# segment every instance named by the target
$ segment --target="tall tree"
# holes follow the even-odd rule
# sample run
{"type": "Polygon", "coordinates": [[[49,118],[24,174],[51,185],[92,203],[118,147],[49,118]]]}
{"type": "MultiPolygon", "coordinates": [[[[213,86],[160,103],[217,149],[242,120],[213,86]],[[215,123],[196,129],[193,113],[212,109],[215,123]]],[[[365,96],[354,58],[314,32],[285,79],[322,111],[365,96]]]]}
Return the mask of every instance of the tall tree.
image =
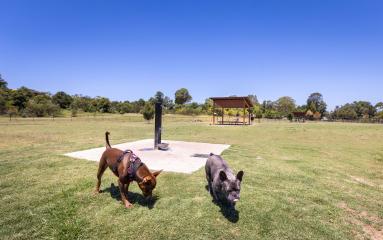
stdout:
{"type": "Polygon", "coordinates": [[[59,110],[58,106],[52,103],[50,98],[49,96],[40,94],[35,96],[28,101],[26,109],[29,116],[41,117],[49,115],[52,116],[56,116],[59,111],[59,110]]]}
{"type": "Polygon", "coordinates": [[[5,96],[4,95],[3,93],[2,95],[0,90],[0,114],[2,114],[6,113],[8,107],[7,102],[7,100],[5,96]]]}
{"type": "Polygon", "coordinates": [[[0,76],[0,114],[3,114],[7,112],[7,109],[10,103],[9,97],[9,93],[10,91],[7,87],[7,82],[1,77],[1,73],[0,76]]]}
{"type": "Polygon", "coordinates": [[[163,105],[165,109],[172,110],[174,108],[174,104],[172,99],[169,98],[171,97],[165,96],[163,100],[163,105]]]}
{"type": "Polygon", "coordinates": [[[323,95],[317,92],[310,94],[310,95],[307,100],[307,103],[308,109],[312,111],[313,113],[318,112],[322,115],[325,113],[327,105],[323,99],[323,95]]]}
{"type": "Polygon", "coordinates": [[[202,110],[209,114],[211,114],[213,109],[213,100],[212,100],[209,98],[207,98],[202,106],[202,110]]]}
{"type": "Polygon", "coordinates": [[[119,104],[119,110],[118,108],[119,113],[123,114],[124,113],[128,113],[133,112],[133,105],[128,101],[126,101],[119,104]]]}
{"type": "Polygon", "coordinates": [[[336,107],[333,113],[332,114],[332,118],[339,119],[353,120],[358,118],[358,116],[355,110],[355,107],[351,104],[348,103],[340,107],[336,107]]]}
{"type": "Polygon", "coordinates": [[[164,100],[164,95],[161,91],[157,91],[155,95],[154,94],[154,98],[155,102],[161,103],[162,104],[164,100]]]}
{"type": "Polygon", "coordinates": [[[190,95],[188,90],[185,88],[181,88],[175,92],[175,103],[178,104],[182,105],[192,100],[192,96],[190,95]]]}
{"type": "Polygon", "coordinates": [[[296,106],[296,109],[294,109],[298,112],[306,112],[307,110],[307,106],[305,105],[300,105],[296,106]]]}
{"type": "Polygon", "coordinates": [[[55,105],[56,104],[61,108],[65,109],[69,108],[72,102],[73,102],[73,98],[68,94],[62,91],[60,91],[58,92],[52,96],[52,101],[55,105]]]}
{"type": "Polygon", "coordinates": [[[20,88],[16,90],[12,90],[11,95],[11,99],[13,103],[13,105],[17,107],[19,111],[25,109],[28,101],[33,97],[40,94],[43,94],[31,89],[30,89],[26,87],[20,87],[20,88]]]}
{"type": "Polygon", "coordinates": [[[252,95],[248,95],[249,98],[253,104],[254,105],[259,105],[258,99],[256,95],[254,94],[252,95]]]}
{"type": "Polygon", "coordinates": [[[376,108],[369,102],[365,101],[354,101],[354,103],[352,104],[356,113],[359,118],[362,117],[372,117],[374,116],[376,112],[376,108]]]}
{"type": "Polygon", "coordinates": [[[383,111],[383,102],[378,102],[375,106],[376,111],[379,112],[383,111]]]}
{"type": "Polygon", "coordinates": [[[7,86],[8,84],[2,77],[0,73],[0,89],[7,90],[8,89],[7,86]]]}
{"type": "Polygon", "coordinates": [[[296,104],[295,106],[295,101],[293,98],[286,96],[285,96],[278,99],[275,104],[276,105],[276,109],[281,115],[286,117],[290,113],[294,111],[296,104]]]}
{"type": "Polygon", "coordinates": [[[109,99],[104,97],[97,97],[96,99],[95,97],[93,104],[99,112],[106,113],[110,112],[111,108],[111,103],[109,99]]]}
{"type": "Polygon", "coordinates": [[[81,109],[85,112],[91,112],[95,110],[92,106],[92,99],[89,97],[87,96],[75,95],[72,97],[73,99],[71,106],[71,109],[81,109]]]}
{"type": "Polygon", "coordinates": [[[383,102],[378,102],[375,106],[375,108],[377,112],[376,117],[380,119],[383,119],[383,102]]]}
{"type": "Polygon", "coordinates": [[[273,101],[269,100],[264,100],[262,104],[261,109],[262,113],[266,113],[264,112],[269,111],[274,110],[275,104],[273,101]]]}
{"type": "Polygon", "coordinates": [[[131,102],[132,110],[132,112],[136,113],[140,113],[143,109],[145,105],[145,103],[146,103],[144,99],[140,98],[139,100],[131,102]]]}

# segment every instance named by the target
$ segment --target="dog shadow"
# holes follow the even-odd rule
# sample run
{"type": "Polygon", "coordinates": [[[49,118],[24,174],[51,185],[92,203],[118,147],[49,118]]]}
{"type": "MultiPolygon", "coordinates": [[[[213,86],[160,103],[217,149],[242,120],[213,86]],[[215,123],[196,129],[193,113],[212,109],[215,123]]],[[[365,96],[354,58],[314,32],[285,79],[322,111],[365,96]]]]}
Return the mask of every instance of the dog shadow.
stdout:
{"type": "MultiPolygon", "coordinates": [[[[229,221],[233,223],[234,223],[238,222],[239,218],[239,211],[235,209],[235,206],[223,203],[215,200],[212,195],[213,194],[209,194],[211,195],[212,199],[213,197],[212,202],[216,205],[220,207],[220,211],[225,218],[229,221]]],[[[208,184],[207,186],[206,184],[205,189],[210,193],[209,191],[208,184]]]]}
{"type": "MultiPolygon", "coordinates": [[[[152,209],[158,199],[158,197],[156,196],[151,196],[153,197],[149,200],[147,200],[140,194],[128,191],[127,196],[130,202],[133,204],[137,203],[138,204],[145,207],[148,207],[148,209],[152,209]]],[[[110,193],[111,197],[115,199],[117,201],[122,201],[122,200],[119,188],[112,183],[111,182],[111,186],[106,188],[101,191],[101,193],[108,192],[110,193]]]]}

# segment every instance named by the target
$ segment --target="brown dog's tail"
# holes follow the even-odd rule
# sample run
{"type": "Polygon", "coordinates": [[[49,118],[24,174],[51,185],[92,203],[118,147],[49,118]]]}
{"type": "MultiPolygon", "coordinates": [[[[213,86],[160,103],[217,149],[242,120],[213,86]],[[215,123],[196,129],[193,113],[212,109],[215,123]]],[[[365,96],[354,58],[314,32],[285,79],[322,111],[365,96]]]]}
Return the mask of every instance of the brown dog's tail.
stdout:
{"type": "Polygon", "coordinates": [[[110,133],[107,131],[105,133],[106,147],[107,148],[111,148],[111,146],[109,142],[109,137],[110,133]]]}

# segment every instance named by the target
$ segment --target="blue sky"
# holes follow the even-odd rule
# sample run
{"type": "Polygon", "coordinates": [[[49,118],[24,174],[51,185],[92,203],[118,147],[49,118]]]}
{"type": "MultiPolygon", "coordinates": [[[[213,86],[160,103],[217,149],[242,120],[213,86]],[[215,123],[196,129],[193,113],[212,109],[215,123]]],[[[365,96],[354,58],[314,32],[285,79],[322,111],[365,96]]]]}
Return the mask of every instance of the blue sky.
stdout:
{"type": "Polygon", "coordinates": [[[0,0],[0,72],[12,88],[23,86],[53,93],[60,90],[91,96],[106,96],[113,100],[135,100],[139,98],[147,99],[158,90],[173,98],[176,90],[182,87],[188,88],[195,101],[202,102],[206,97],[256,94],[260,100],[274,100],[282,96],[291,96],[300,104],[304,104],[309,94],[317,91],[322,93],[330,108],[356,100],[367,100],[373,103],[383,100],[383,0],[314,0],[216,1],[202,0],[151,1],[43,0],[0,0]]]}

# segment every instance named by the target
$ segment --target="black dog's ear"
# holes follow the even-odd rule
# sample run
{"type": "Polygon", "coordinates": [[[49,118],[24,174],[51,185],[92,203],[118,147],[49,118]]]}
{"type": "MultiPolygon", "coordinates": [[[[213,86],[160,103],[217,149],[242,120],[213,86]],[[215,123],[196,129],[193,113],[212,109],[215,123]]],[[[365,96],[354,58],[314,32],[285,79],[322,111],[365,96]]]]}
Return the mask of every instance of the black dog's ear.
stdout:
{"type": "Polygon", "coordinates": [[[242,181],[242,180],[244,173],[242,170],[238,172],[236,178],[241,181],[242,181]]]}
{"type": "Polygon", "coordinates": [[[225,181],[227,178],[227,176],[225,172],[224,171],[220,171],[219,176],[221,181],[225,181]]]}

